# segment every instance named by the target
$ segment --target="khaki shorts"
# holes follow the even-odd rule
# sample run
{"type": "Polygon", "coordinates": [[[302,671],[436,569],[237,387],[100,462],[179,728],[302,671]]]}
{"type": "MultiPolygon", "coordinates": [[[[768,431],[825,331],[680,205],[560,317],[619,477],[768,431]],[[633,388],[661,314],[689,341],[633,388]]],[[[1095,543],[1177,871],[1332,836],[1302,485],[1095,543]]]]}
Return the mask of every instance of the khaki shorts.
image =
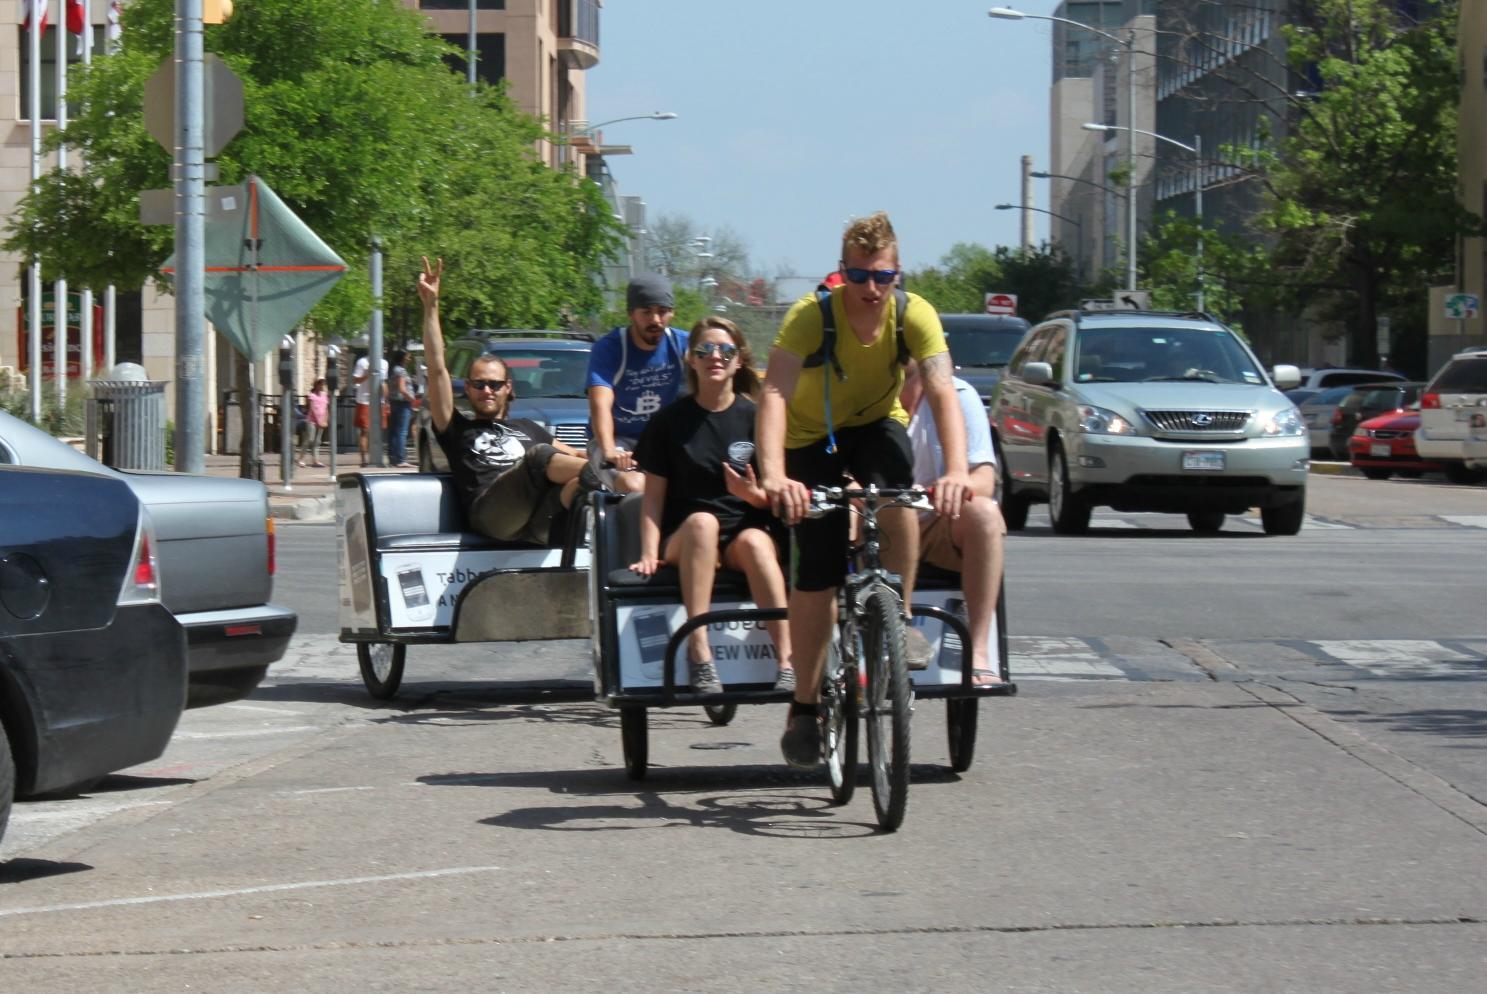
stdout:
{"type": "MultiPolygon", "coordinates": [[[[961,572],[963,568],[963,558],[961,550],[955,546],[952,537],[952,523],[950,519],[935,514],[928,522],[920,521],[920,560],[936,567],[955,572],[961,572]]],[[[1005,536],[1005,528],[1001,533],[1005,536]]]]}

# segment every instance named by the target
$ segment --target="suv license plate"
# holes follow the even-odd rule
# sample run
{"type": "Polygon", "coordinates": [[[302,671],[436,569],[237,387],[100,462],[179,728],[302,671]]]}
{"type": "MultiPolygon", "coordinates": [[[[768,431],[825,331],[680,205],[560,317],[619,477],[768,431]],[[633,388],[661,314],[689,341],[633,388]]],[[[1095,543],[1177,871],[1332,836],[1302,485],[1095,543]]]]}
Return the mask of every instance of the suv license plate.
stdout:
{"type": "Polygon", "coordinates": [[[1182,454],[1182,470],[1203,471],[1223,471],[1225,467],[1225,453],[1208,451],[1189,451],[1182,454]]]}

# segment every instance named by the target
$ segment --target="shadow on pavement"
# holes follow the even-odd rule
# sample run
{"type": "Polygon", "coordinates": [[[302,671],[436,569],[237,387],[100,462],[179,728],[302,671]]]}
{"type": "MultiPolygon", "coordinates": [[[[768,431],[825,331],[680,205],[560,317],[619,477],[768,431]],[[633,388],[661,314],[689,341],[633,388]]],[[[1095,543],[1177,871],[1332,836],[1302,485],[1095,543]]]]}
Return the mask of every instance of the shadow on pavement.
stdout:
{"type": "Polygon", "coordinates": [[[18,883],[66,874],[87,871],[95,869],[91,864],[27,858],[16,858],[0,864],[0,885],[18,883]]]}
{"type": "MultiPolygon", "coordinates": [[[[1487,739],[1487,710],[1461,709],[1422,709],[1424,710],[1378,714],[1366,712],[1329,712],[1329,714],[1351,717],[1363,723],[1388,726],[1390,731],[1438,735],[1463,739],[1487,739]]],[[[1457,748],[1482,748],[1482,742],[1461,743],[1457,748]]]]}

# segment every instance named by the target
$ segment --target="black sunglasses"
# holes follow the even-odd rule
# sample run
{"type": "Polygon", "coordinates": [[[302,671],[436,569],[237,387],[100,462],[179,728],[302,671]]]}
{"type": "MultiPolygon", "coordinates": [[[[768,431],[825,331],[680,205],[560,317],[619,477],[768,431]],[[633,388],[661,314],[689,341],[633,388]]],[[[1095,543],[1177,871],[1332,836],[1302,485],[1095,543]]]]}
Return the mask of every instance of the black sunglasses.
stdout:
{"type": "Polygon", "coordinates": [[[894,269],[876,270],[870,270],[859,268],[847,268],[842,271],[847,280],[855,284],[864,284],[870,277],[876,286],[885,286],[895,282],[900,272],[894,269]]]}
{"type": "Polygon", "coordinates": [[[700,343],[692,348],[693,355],[701,359],[705,359],[715,352],[725,361],[730,361],[738,354],[739,350],[737,346],[729,343],[714,342],[712,343],[700,343]]]}
{"type": "Polygon", "coordinates": [[[505,379],[467,379],[465,382],[468,387],[477,390],[483,390],[488,389],[492,391],[497,391],[504,387],[509,381],[505,379]]]}

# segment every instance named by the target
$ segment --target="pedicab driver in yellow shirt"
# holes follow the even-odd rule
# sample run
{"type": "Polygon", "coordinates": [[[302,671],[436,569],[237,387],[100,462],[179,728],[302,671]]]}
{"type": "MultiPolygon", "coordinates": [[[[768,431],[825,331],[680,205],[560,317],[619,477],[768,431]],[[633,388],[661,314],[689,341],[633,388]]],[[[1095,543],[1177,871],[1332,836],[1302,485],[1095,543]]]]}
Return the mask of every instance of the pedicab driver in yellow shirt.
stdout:
{"type": "MultiPolygon", "coordinates": [[[[775,513],[795,529],[788,614],[797,684],[781,746],[787,763],[808,769],[821,762],[820,685],[827,647],[835,624],[837,589],[845,578],[849,517],[844,510],[806,521],[810,487],[840,485],[846,473],[861,486],[906,487],[913,485],[913,460],[906,429],[909,418],[898,399],[904,373],[899,353],[896,286],[900,277],[898,243],[888,216],[881,212],[852,222],[844,234],[839,266],[846,282],[831,291],[835,352],[817,365],[807,363],[822,346],[824,320],[815,294],[799,300],[786,316],[772,348],[757,418],[756,438],[762,486],[775,513]]],[[[946,465],[933,490],[937,513],[956,519],[972,488],[966,461],[965,427],[952,380],[953,369],[938,315],[925,299],[907,293],[903,327],[904,345],[919,365],[926,398],[943,443],[946,465]]],[[[884,565],[902,576],[905,605],[911,602],[918,556],[917,512],[908,508],[890,508],[881,513],[884,565]]]]}

